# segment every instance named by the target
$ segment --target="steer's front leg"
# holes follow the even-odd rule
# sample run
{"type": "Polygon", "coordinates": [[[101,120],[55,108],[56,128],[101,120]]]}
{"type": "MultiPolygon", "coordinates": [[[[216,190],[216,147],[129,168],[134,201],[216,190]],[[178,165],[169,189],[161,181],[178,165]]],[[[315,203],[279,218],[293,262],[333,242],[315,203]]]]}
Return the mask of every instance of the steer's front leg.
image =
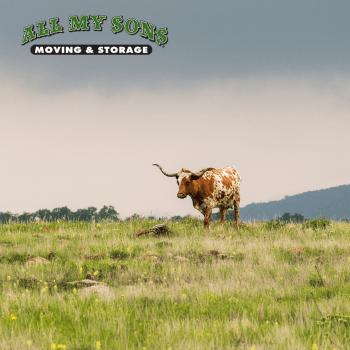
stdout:
{"type": "Polygon", "coordinates": [[[209,229],[210,225],[210,220],[212,212],[212,208],[208,208],[205,212],[204,217],[204,229],[209,229]]]}

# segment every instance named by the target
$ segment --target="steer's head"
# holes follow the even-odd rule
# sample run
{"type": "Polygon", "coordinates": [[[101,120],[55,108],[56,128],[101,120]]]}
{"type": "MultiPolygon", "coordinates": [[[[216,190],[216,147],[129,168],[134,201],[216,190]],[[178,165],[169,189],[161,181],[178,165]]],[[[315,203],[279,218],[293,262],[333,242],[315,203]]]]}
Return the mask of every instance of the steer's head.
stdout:
{"type": "Polygon", "coordinates": [[[176,177],[177,183],[179,187],[179,191],[178,192],[177,197],[182,199],[186,197],[188,195],[190,195],[193,189],[193,181],[197,180],[203,176],[205,172],[209,170],[213,170],[215,168],[206,168],[196,173],[194,173],[188,170],[183,168],[180,172],[172,174],[169,174],[163,171],[162,167],[157,164],[153,164],[153,165],[158,166],[162,173],[167,176],[170,177],[176,177]]]}

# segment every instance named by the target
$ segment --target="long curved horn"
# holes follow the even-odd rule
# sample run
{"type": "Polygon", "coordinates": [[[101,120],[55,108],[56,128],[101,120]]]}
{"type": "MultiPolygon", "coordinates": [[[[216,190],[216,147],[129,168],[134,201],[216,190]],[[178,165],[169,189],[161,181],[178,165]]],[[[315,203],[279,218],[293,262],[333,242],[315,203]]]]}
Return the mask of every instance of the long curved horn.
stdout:
{"type": "Polygon", "coordinates": [[[178,176],[178,173],[170,174],[169,174],[163,171],[163,170],[161,166],[157,164],[152,164],[154,165],[158,167],[159,167],[159,168],[163,174],[169,177],[174,177],[178,176]]]}
{"type": "Polygon", "coordinates": [[[198,179],[203,176],[206,171],[211,170],[215,170],[215,168],[207,167],[209,168],[205,168],[201,170],[198,174],[196,173],[192,173],[191,176],[192,177],[195,179],[198,179]]]}

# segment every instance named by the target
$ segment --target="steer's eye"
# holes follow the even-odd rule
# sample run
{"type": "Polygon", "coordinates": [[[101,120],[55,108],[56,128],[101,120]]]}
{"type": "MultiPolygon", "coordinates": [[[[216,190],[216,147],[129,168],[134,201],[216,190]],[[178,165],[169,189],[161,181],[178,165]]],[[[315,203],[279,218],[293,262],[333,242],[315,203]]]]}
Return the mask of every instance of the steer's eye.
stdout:
{"type": "Polygon", "coordinates": [[[187,187],[190,183],[191,182],[186,182],[187,187]]]}

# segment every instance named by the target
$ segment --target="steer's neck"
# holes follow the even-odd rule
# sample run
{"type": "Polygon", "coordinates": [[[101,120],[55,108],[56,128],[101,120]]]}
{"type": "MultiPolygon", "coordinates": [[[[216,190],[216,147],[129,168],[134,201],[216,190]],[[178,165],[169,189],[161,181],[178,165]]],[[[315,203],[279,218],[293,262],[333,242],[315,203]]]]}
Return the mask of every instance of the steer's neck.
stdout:
{"type": "Polygon", "coordinates": [[[194,206],[199,205],[201,205],[203,202],[203,194],[199,189],[199,185],[198,181],[200,180],[196,180],[192,182],[191,194],[190,192],[189,195],[191,197],[194,206]]]}

